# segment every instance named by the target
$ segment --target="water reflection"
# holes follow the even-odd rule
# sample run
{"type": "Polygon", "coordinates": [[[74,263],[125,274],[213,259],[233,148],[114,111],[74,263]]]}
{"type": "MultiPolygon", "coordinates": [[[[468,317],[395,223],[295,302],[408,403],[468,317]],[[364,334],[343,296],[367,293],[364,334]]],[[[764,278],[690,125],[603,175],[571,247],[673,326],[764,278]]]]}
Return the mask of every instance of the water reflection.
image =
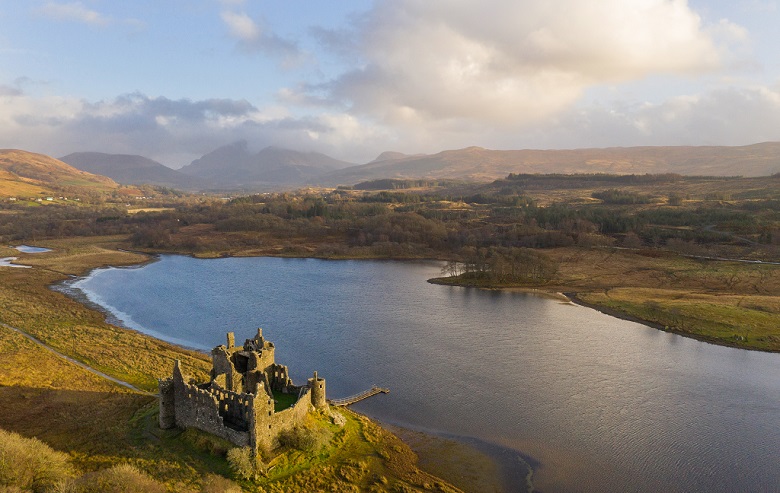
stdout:
{"type": "Polygon", "coordinates": [[[391,394],[360,402],[355,408],[388,423],[496,444],[520,451],[537,464],[534,480],[542,491],[771,491],[780,481],[780,356],[716,347],[610,317],[589,309],[523,293],[474,290],[426,284],[425,279],[439,274],[437,263],[327,261],[263,258],[204,260],[169,256],[140,269],[102,271],[79,284],[88,294],[132,318],[136,324],[202,348],[221,343],[227,330],[236,330],[239,341],[260,325],[277,346],[277,361],[290,366],[294,381],[302,381],[316,369],[327,378],[331,396],[349,395],[375,384],[391,388],[391,394]]]}

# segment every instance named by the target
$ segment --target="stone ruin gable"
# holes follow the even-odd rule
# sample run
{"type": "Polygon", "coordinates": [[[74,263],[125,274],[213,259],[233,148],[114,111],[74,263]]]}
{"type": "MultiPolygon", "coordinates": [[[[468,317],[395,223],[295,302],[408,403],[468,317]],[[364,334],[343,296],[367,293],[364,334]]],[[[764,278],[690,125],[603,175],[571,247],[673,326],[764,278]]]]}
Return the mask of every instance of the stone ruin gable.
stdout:
{"type": "Polygon", "coordinates": [[[300,388],[295,386],[289,376],[289,370],[287,366],[273,363],[271,366],[267,367],[265,373],[270,384],[270,387],[273,391],[285,393],[291,393],[298,392],[300,388]]]}
{"type": "Polygon", "coordinates": [[[174,368],[173,377],[160,382],[161,407],[160,416],[160,428],[172,428],[171,424],[180,428],[196,428],[223,438],[239,446],[254,446],[252,438],[255,427],[254,396],[250,394],[239,394],[223,389],[213,389],[210,384],[204,388],[186,382],[177,360],[174,368]],[[170,418],[170,405],[167,401],[173,396],[173,424],[170,418]]]}
{"type": "Polygon", "coordinates": [[[235,338],[233,332],[227,333],[227,345],[219,345],[211,351],[213,368],[211,374],[211,380],[221,387],[235,392],[258,393],[259,384],[264,384],[266,390],[286,392],[294,391],[287,366],[275,364],[275,347],[270,341],[266,341],[262,335],[262,329],[258,329],[257,334],[254,338],[246,340],[243,346],[239,347],[235,346],[235,338]]]}

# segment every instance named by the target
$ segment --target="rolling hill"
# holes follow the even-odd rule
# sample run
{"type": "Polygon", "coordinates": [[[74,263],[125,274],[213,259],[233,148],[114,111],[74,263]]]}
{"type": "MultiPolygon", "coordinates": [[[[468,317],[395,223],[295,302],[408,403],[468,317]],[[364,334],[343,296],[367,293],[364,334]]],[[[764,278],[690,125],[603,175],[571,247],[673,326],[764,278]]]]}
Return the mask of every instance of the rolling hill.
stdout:
{"type": "Polygon", "coordinates": [[[12,197],[23,196],[35,197],[44,194],[55,194],[63,192],[74,193],[90,191],[108,191],[116,189],[120,186],[109,178],[82,171],[49,156],[16,149],[1,149],[0,154],[0,196],[12,197]]]}
{"type": "Polygon", "coordinates": [[[76,152],[60,158],[60,160],[78,169],[109,177],[119,183],[138,185],[149,184],[187,190],[198,190],[206,187],[205,183],[198,179],[165,166],[158,162],[139,155],[115,154],[110,154],[95,152],[76,152]]]}
{"type": "Polygon", "coordinates": [[[643,174],[676,173],[685,175],[740,176],[765,176],[780,172],[780,142],[769,142],[739,147],[711,146],[632,147],[618,148],[562,150],[491,150],[478,147],[444,151],[429,155],[406,156],[395,153],[385,153],[370,163],[332,172],[320,178],[323,185],[353,184],[363,181],[384,178],[415,179],[455,179],[475,181],[490,181],[505,177],[511,173],[584,173],[643,174]]]}

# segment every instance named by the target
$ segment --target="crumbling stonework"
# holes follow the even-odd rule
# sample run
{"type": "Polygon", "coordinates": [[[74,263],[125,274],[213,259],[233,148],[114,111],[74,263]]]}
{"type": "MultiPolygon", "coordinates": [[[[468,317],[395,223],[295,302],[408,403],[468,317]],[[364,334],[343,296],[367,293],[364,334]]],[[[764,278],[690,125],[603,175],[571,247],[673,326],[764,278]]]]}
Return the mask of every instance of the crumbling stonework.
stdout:
{"type": "Polygon", "coordinates": [[[159,380],[159,399],[160,405],[159,424],[162,429],[193,427],[221,437],[239,446],[250,446],[255,452],[261,447],[274,448],[280,432],[303,422],[308,414],[315,409],[326,409],[325,380],[315,375],[303,386],[295,386],[289,376],[288,368],[274,362],[274,344],[262,338],[262,330],[258,329],[257,335],[252,339],[247,339],[243,346],[235,347],[233,332],[227,334],[227,346],[221,345],[214,348],[211,353],[213,366],[210,381],[202,384],[191,383],[184,377],[178,359],[174,366],[172,378],[159,380]],[[297,395],[297,401],[289,408],[275,412],[274,393],[283,393],[297,395]]]}

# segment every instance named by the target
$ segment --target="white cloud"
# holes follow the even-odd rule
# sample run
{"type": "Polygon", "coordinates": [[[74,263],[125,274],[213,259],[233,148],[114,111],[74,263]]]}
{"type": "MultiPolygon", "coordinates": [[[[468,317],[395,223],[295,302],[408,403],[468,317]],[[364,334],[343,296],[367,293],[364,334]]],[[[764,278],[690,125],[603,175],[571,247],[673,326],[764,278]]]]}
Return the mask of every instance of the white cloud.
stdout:
{"type": "Polygon", "coordinates": [[[501,145],[513,147],[594,147],[656,145],[743,145],[766,141],[780,141],[780,87],[756,86],[752,87],[724,87],[698,94],[676,96],[658,103],[626,103],[614,102],[590,105],[584,108],[570,109],[556,118],[541,122],[525,131],[515,141],[504,139],[501,145]]]}
{"type": "MultiPolygon", "coordinates": [[[[501,0],[432,2],[428,0],[379,1],[358,25],[350,47],[360,47],[360,68],[343,74],[327,84],[305,87],[301,99],[324,99],[340,105],[348,104],[354,112],[388,123],[420,125],[447,120],[474,119],[493,124],[528,122],[566,110],[589,86],[634,80],[655,74],[695,75],[719,70],[723,65],[723,49],[685,0],[534,0],[501,0]]],[[[737,37],[743,34],[737,26],[724,20],[719,29],[737,37]]]]}
{"type": "Polygon", "coordinates": [[[292,118],[286,108],[275,106],[259,109],[245,100],[215,99],[197,101],[154,98],[138,93],[123,95],[111,100],[91,102],[75,98],[27,96],[8,86],[0,86],[0,148],[12,147],[58,156],[79,151],[95,151],[144,155],[170,165],[178,167],[218,147],[243,138],[256,146],[276,145],[304,150],[319,150],[342,156],[355,150],[363,151],[366,144],[375,145],[376,141],[372,136],[373,128],[362,124],[349,115],[326,114],[310,117],[292,118]],[[176,162],[164,161],[172,156],[178,156],[176,162]]]}
{"type": "Polygon", "coordinates": [[[96,11],[88,9],[82,2],[60,3],[52,2],[48,2],[35,11],[41,15],[64,21],[74,21],[92,25],[105,26],[112,22],[111,17],[102,14],[96,11]]]}
{"type": "Polygon", "coordinates": [[[297,65],[304,57],[296,42],[281,37],[275,34],[244,12],[237,12],[229,10],[221,11],[221,19],[227,27],[230,35],[238,41],[238,47],[246,53],[256,53],[261,52],[282,59],[285,68],[297,65]]]}
{"type": "MultiPolygon", "coordinates": [[[[314,30],[315,39],[330,49],[328,56],[343,55],[345,59],[327,68],[352,67],[324,84],[303,83],[278,90],[278,106],[259,108],[244,100],[217,99],[194,101],[131,94],[96,102],[72,98],[32,97],[19,83],[0,85],[0,147],[19,147],[55,155],[84,150],[143,154],[177,166],[225,144],[244,138],[256,146],[275,145],[324,152],[354,162],[366,162],[382,151],[430,152],[473,145],[496,148],[589,147],[622,145],[745,144],[761,140],[780,140],[780,88],[747,84],[734,61],[749,42],[752,34],[728,19],[706,25],[684,0],[499,0],[434,2],[429,0],[377,0],[363,17],[355,19],[353,29],[337,32],[314,30]],[[622,94],[629,102],[582,103],[587,89],[614,85],[616,92],[599,92],[603,100],[622,94]],[[639,80],[633,90],[623,91],[626,82],[639,80]],[[160,156],[179,156],[179,162],[164,161],[160,156]]],[[[240,0],[218,0],[223,26],[243,54],[276,56],[287,62],[302,57],[298,42],[276,36],[261,17],[247,16],[240,0]]],[[[88,11],[81,3],[56,4],[49,5],[88,11]]],[[[52,10],[47,15],[66,18],[65,11],[52,10]]],[[[308,77],[325,77],[306,70],[308,77]]]]}
{"type": "Polygon", "coordinates": [[[221,18],[227,26],[231,35],[243,41],[251,42],[257,39],[260,35],[260,30],[256,23],[245,13],[237,13],[229,11],[225,11],[221,13],[221,18]]]}
{"type": "Polygon", "coordinates": [[[154,98],[135,93],[103,101],[91,102],[73,98],[51,97],[36,98],[16,91],[10,85],[0,92],[0,148],[12,147],[59,156],[78,151],[95,151],[138,154],[178,167],[222,145],[244,138],[256,148],[273,145],[303,150],[316,150],[353,162],[367,162],[386,149],[406,152],[432,152],[475,145],[498,149],[599,147],[645,145],[738,145],[780,139],[780,88],[764,86],[722,88],[699,94],[673,97],[659,103],[622,103],[617,101],[564,110],[554,116],[503,126],[500,131],[477,120],[441,120],[420,126],[383,124],[345,112],[337,111],[294,117],[285,107],[258,108],[245,100],[215,99],[197,101],[154,98]]]}

